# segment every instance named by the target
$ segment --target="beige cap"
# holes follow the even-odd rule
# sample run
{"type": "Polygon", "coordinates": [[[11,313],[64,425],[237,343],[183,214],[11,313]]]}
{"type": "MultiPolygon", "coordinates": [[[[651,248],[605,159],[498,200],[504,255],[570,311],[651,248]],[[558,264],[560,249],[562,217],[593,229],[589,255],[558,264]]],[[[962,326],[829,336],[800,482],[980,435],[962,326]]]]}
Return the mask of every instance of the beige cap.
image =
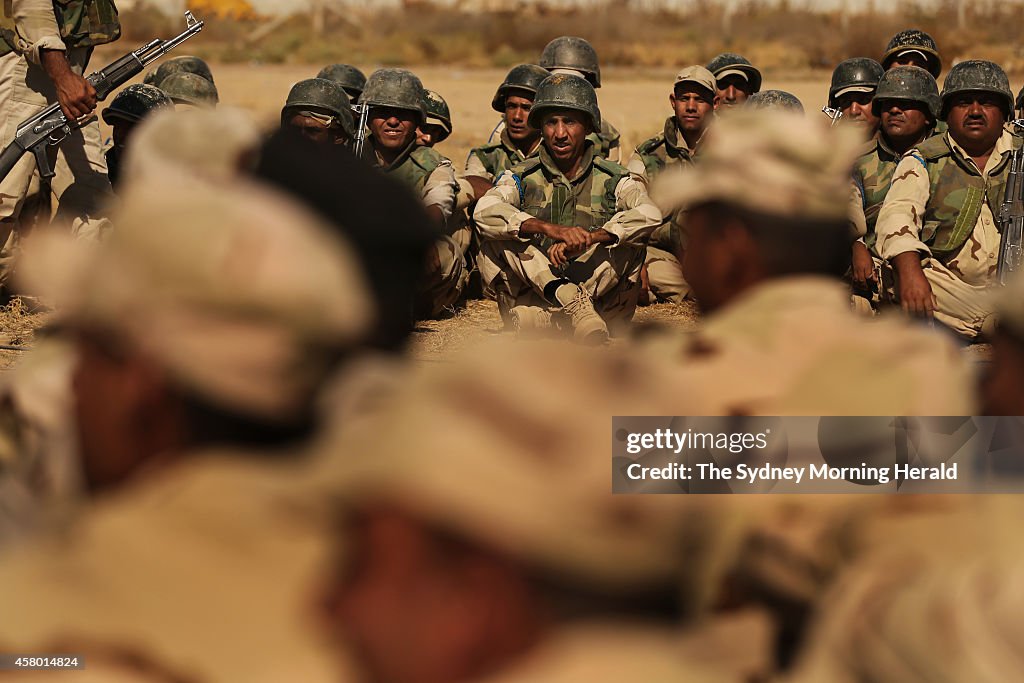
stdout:
{"type": "Polygon", "coordinates": [[[23,288],[55,304],[59,316],[72,326],[107,331],[163,367],[174,380],[212,402],[253,416],[286,417],[306,405],[332,363],[336,350],[359,342],[371,323],[372,308],[359,265],[348,249],[322,221],[269,188],[237,181],[228,187],[170,171],[130,186],[112,220],[116,228],[106,242],[95,244],[75,243],[55,233],[37,235],[27,242],[20,274],[23,288]]]}
{"type": "Polygon", "coordinates": [[[697,84],[705,88],[713,94],[716,93],[716,81],[714,76],[709,70],[702,66],[698,65],[693,65],[682,69],[675,77],[674,86],[678,86],[680,83],[689,82],[697,84]]]}
{"type": "Polygon", "coordinates": [[[846,218],[849,199],[850,168],[862,143],[855,132],[841,127],[831,129],[820,122],[789,111],[769,110],[743,110],[721,118],[705,143],[699,165],[662,174],[653,187],[652,198],[664,210],[685,209],[704,202],[719,201],[770,215],[833,219],[846,218]]]}

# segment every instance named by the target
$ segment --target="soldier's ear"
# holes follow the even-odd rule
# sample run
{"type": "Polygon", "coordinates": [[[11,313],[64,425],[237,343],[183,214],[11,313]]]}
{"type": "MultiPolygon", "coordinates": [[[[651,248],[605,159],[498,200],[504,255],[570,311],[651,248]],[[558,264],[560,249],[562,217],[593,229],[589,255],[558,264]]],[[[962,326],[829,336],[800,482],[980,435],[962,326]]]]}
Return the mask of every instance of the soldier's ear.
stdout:
{"type": "Polygon", "coordinates": [[[670,104],[674,110],[676,103],[676,98],[674,94],[675,93],[670,93],[669,97],[670,104]]]}
{"type": "Polygon", "coordinates": [[[713,99],[713,109],[716,110],[719,108],[721,100],[721,96],[716,94],[713,99]]]}

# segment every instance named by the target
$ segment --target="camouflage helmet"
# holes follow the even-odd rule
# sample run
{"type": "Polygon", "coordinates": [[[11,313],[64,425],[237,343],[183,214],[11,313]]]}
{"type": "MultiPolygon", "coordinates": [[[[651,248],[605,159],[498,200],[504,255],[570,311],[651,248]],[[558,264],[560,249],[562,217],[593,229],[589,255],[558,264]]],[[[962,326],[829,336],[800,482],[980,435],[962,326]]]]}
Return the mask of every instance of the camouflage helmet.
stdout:
{"type": "Polygon", "coordinates": [[[797,113],[804,114],[804,109],[802,103],[797,97],[788,92],[780,90],[765,90],[752,94],[746,101],[745,106],[755,110],[762,109],[771,109],[792,111],[797,113]]]}
{"type": "Polygon", "coordinates": [[[567,74],[554,74],[545,79],[538,88],[537,95],[529,115],[528,124],[537,130],[542,126],[541,117],[545,111],[555,109],[570,109],[582,112],[589,116],[595,132],[601,129],[601,117],[595,89],[589,82],[579,77],[567,74]]]}
{"type": "Polygon", "coordinates": [[[408,70],[392,68],[384,68],[376,71],[371,74],[359,99],[359,103],[368,105],[372,107],[390,107],[418,112],[422,120],[426,115],[426,99],[425,90],[420,79],[408,70]]]}
{"type": "Polygon", "coordinates": [[[111,103],[102,113],[103,120],[108,124],[112,125],[118,120],[132,122],[138,122],[152,112],[162,107],[173,107],[173,101],[161,90],[155,86],[144,84],[134,84],[126,87],[115,96],[111,103]]]}
{"type": "Polygon", "coordinates": [[[513,68],[507,75],[497,90],[492,102],[492,109],[503,114],[505,101],[509,90],[519,90],[529,92],[535,96],[540,83],[551,74],[541,66],[529,64],[522,64],[513,68]]]}
{"type": "Polygon", "coordinates": [[[430,90],[425,90],[426,100],[426,112],[425,123],[437,125],[444,129],[444,134],[436,139],[435,143],[441,142],[449,137],[453,130],[451,116],[449,108],[444,99],[437,92],[430,90]]]}
{"type": "Polygon", "coordinates": [[[160,88],[177,104],[186,104],[201,107],[215,107],[219,100],[217,88],[212,82],[196,74],[189,72],[178,72],[170,75],[162,81],[160,88]]]}
{"type": "Polygon", "coordinates": [[[715,76],[716,81],[728,75],[736,74],[744,76],[752,86],[752,94],[760,91],[762,83],[762,76],[759,70],[752,65],[746,58],[734,53],[722,53],[711,59],[705,67],[715,76]]]}
{"type": "Polygon", "coordinates": [[[873,59],[860,57],[845,60],[839,63],[833,71],[828,101],[830,107],[837,107],[836,101],[839,96],[848,92],[874,92],[884,72],[882,65],[873,59]]]}
{"type": "Polygon", "coordinates": [[[346,64],[334,64],[324,67],[316,76],[316,78],[330,80],[340,84],[345,91],[352,100],[358,100],[366,84],[366,76],[356,67],[346,64]]]}
{"type": "Polygon", "coordinates": [[[170,75],[183,72],[196,74],[214,84],[214,79],[210,68],[204,60],[195,56],[184,55],[169,59],[147,73],[143,83],[160,87],[163,81],[170,75]]]}
{"type": "Polygon", "coordinates": [[[881,62],[885,69],[891,68],[893,61],[902,54],[909,51],[917,51],[925,58],[929,65],[928,70],[936,80],[941,73],[942,63],[935,40],[928,34],[918,29],[909,29],[897,33],[888,43],[881,62]]]}
{"type": "Polygon", "coordinates": [[[942,115],[943,119],[946,114],[950,98],[959,93],[972,91],[993,93],[1002,97],[1005,105],[1004,113],[1008,119],[1012,117],[1015,102],[1006,73],[1000,66],[990,61],[982,60],[967,60],[954,65],[946,76],[941,94],[942,115]]]}
{"type": "Polygon", "coordinates": [[[549,42],[543,50],[539,61],[539,65],[550,71],[556,69],[567,69],[581,72],[594,88],[601,88],[600,67],[596,51],[588,41],[580,37],[568,36],[561,36],[549,42]]]}
{"type": "Polygon", "coordinates": [[[289,112],[313,109],[314,113],[329,112],[331,119],[328,125],[332,127],[338,126],[350,137],[354,136],[355,124],[350,101],[347,94],[338,82],[321,78],[314,78],[301,81],[292,86],[282,110],[282,124],[289,112]]]}
{"type": "Polygon", "coordinates": [[[937,84],[934,78],[928,71],[916,66],[899,66],[885,72],[879,82],[872,104],[872,111],[876,117],[881,114],[881,100],[904,100],[913,101],[925,104],[932,118],[937,120],[940,115],[941,106],[937,84]]]}

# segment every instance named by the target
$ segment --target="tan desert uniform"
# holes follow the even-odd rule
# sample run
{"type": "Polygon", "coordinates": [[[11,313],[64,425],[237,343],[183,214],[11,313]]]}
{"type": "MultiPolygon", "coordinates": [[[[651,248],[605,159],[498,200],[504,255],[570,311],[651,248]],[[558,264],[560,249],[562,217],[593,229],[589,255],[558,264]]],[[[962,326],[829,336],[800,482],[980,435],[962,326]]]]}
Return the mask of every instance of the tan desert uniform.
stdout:
{"type": "MultiPolygon", "coordinates": [[[[13,20],[13,32],[4,34],[14,42],[13,49],[0,56],[0,149],[4,148],[14,139],[17,125],[57,100],[54,86],[40,65],[40,50],[63,50],[73,71],[82,75],[92,50],[90,46],[115,40],[119,35],[116,11],[111,3],[105,0],[69,4],[97,8],[102,16],[94,17],[89,9],[82,10],[84,23],[95,35],[69,37],[66,44],[56,19],[53,0],[15,0],[4,4],[4,25],[13,20]]],[[[100,207],[111,195],[98,122],[93,122],[74,132],[59,146],[54,167],[56,175],[50,181],[56,209],[74,221],[72,227],[76,234],[91,238],[99,237],[106,224],[99,216],[100,207]]],[[[35,159],[29,154],[24,156],[5,179],[0,182],[0,245],[8,241],[36,171],[35,159]]],[[[73,16],[73,8],[69,6],[64,10],[73,16]]],[[[0,46],[7,48],[7,43],[0,40],[0,46]]]]}
{"type": "Polygon", "coordinates": [[[577,282],[594,301],[595,307],[606,320],[627,321],[632,317],[639,292],[639,278],[644,246],[651,232],[661,221],[661,213],[648,196],[645,183],[622,167],[597,157],[593,144],[588,144],[577,178],[566,178],[558,169],[543,146],[537,157],[503,174],[494,187],[477,202],[474,219],[483,239],[479,264],[483,282],[510,296],[514,305],[550,306],[543,298],[544,287],[563,276],[556,275],[546,253],[537,242],[519,234],[521,223],[537,216],[522,209],[532,203],[536,214],[544,213],[551,222],[594,230],[603,228],[618,239],[612,246],[595,245],[569,263],[582,267],[585,276],[577,282]],[[562,204],[553,209],[555,192],[563,197],[562,204]],[[610,189],[612,173],[619,173],[621,179],[610,189]],[[554,214],[557,209],[566,214],[558,219],[554,214]]]}
{"type": "Polygon", "coordinates": [[[528,158],[536,155],[543,142],[539,139],[530,155],[524,155],[512,142],[508,137],[507,132],[503,129],[497,143],[474,148],[467,159],[464,175],[480,177],[492,182],[496,180],[501,174],[528,158]]]}
{"type": "MultiPolygon", "coordinates": [[[[934,255],[929,243],[935,237],[935,228],[923,221],[932,204],[929,174],[916,148],[903,158],[898,165],[877,222],[877,249],[882,258],[889,260],[902,253],[916,252],[922,255],[924,272],[937,302],[935,318],[964,337],[974,338],[992,325],[991,288],[995,283],[1000,237],[992,210],[986,201],[980,199],[980,212],[974,227],[959,250],[951,254],[934,255]]],[[[986,179],[1000,177],[1004,179],[1009,157],[1017,139],[1008,131],[1001,135],[981,174],[970,158],[947,132],[943,137],[959,160],[973,170],[971,175],[983,175],[986,179]]]]}

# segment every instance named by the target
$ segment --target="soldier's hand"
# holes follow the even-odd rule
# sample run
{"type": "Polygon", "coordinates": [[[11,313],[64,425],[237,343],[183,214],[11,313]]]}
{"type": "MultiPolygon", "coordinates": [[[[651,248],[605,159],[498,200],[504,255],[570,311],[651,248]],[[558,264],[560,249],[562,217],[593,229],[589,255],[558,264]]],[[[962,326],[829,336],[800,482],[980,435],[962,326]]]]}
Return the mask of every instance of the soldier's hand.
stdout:
{"type": "Polygon", "coordinates": [[[71,120],[76,120],[89,114],[95,109],[97,101],[95,88],[83,77],[73,72],[69,72],[55,82],[58,101],[66,117],[71,120]]]}
{"type": "Polygon", "coordinates": [[[853,243],[852,260],[852,270],[851,277],[856,288],[863,290],[870,289],[869,283],[877,283],[877,275],[874,266],[873,260],[866,246],[860,242],[853,243]]]}
{"type": "Polygon", "coordinates": [[[568,260],[566,257],[566,244],[561,241],[550,246],[547,253],[549,259],[554,266],[560,266],[565,264],[568,260]]]}
{"type": "Polygon", "coordinates": [[[920,317],[933,317],[936,306],[936,301],[929,283],[922,270],[918,267],[917,271],[911,270],[907,273],[900,272],[899,287],[899,296],[902,308],[908,314],[920,317]]]}
{"type": "Polygon", "coordinates": [[[577,252],[582,251],[589,247],[593,242],[592,234],[587,231],[577,227],[569,226],[560,226],[551,237],[565,244],[569,252],[577,252]]]}

